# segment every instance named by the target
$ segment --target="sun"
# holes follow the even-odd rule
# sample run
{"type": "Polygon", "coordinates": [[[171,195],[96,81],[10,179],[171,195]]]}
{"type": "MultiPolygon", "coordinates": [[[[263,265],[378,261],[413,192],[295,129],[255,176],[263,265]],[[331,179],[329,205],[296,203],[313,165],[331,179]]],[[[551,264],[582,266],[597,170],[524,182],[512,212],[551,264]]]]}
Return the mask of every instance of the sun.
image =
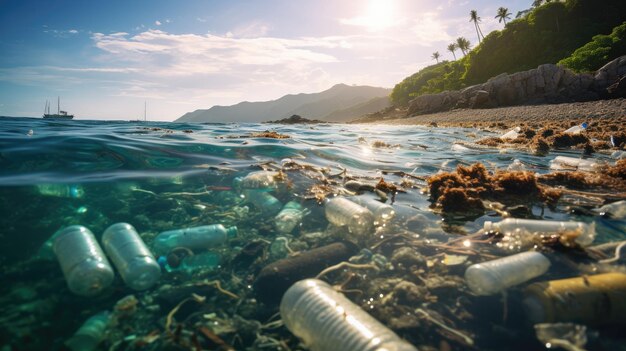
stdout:
{"type": "Polygon", "coordinates": [[[378,31],[383,30],[390,27],[394,24],[394,2],[389,0],[369,0],[368,8],[367,13],[364,19],[367,23],[367,27],[374,31],[378,31]]]}

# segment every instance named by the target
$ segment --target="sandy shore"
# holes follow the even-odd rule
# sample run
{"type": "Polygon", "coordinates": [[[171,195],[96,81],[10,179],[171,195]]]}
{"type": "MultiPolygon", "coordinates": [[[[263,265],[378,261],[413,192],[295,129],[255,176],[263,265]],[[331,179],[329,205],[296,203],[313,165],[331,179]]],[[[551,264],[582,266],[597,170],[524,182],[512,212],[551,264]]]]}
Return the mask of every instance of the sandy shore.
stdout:
{"type": "Polygon", "coordinates": [[[567,125],[585,122],[598,125],[607,124],[617,125],[621,131],[626,128],[626,99],[620,99],[575,103],[569,103],[548,105],[518,106],[489,109],[466,109],[422,115],[406,118],[400,118],[406,111],[392,111],[381,119],[362,122],[369,123],[379,123],[399,125],[404,124],[414,125],[419,124],[427,125],[435,123],[440,126],[486,126],[506,128],[520,124],[538,128],[543,126],[547,123],[553,123],[567,125]]]}

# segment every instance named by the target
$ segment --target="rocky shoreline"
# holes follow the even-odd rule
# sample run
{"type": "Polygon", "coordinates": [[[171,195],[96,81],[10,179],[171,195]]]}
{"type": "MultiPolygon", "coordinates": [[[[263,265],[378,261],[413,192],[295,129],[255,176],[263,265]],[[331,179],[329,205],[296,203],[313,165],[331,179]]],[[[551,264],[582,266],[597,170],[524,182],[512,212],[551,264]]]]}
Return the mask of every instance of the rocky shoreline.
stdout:
{"type": "Polygon", "coordinates": [[[531,105],[504,107],[488,109],[459,109],[450,111],[426,114],[410,117],[402,117],[406,110],[391,111],[380,119],[362,119],[355,122],[360,123],[379,123],[395,125],[432,125],[456,127],[456,126],[469,127],[499,126],[503,128],[520,124],[536,125],[540,127],[547,123],[555,123],[569,125],[573,125],[587,122],[593,125],[615,124],[622,129],[626,129],[626,98],[618,99],[556,104],[531,105]]]}

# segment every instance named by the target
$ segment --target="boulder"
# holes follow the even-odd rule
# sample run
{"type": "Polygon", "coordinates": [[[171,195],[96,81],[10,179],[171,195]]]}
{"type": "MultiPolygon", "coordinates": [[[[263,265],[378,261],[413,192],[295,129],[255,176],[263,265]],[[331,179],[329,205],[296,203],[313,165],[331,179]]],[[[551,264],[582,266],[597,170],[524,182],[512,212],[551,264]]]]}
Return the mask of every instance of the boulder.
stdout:
{"type": "Polygon", "coordinates": [[[484,107],[488,104],[490,95],[488,91],[482,90],[479,90],[475,91],[474,96],[470,98],[469,103],[469,107],[473,109],[483,108],[484,107]]]}

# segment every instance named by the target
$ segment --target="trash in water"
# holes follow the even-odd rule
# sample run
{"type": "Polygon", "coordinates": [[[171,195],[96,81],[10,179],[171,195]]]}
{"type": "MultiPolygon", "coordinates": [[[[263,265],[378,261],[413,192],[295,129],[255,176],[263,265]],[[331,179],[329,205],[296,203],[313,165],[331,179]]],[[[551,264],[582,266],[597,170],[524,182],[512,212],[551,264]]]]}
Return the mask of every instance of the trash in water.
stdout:
{"type": "Polygon", "coordinates": [[[579,134],[583,131],[588,127],[588,123],[584,122],[580,125],[572,126],[573,127],[569,128],[562,133],[573,134],[579,134]]]}
{"type": "Polygon", "coordinates": [[[517,138],[518,137],[521,130],[521,128],[520,127],[516,127],[499,137],[502,140],[513,140],[517,138]]]}
{"type": "Polygon", "coordinates": [[[601,167],[603,165],[594,159],[583,159],[564,156],[558,156],[550,162],[550,169],[555,170],[572,170],[592,172],[597,172],[601,167]]]}
{"type": "Polygon", "coordinates": [[[490,295],[495,294],[513,286],[520,284],[544,274],[550,268],[550,261],[542,254],[538,252],[524,252],[494,260],[475,264],[469,267],[465,272],[465,279],[467,284],[474,293],[478,295],[490,295]]]}
{"type": "Polygon", "coordinates": [[[66,341],[65,344],[71,351],[92,351],[97,349],[99,343],[104,339],[106,330],[110,320],[110,312],[106,311],[103,311],[87,319],[71,338],[66,341]]]}
{"type": "Polygon", "coordinates": [[[158,255],[162,255],[175,248],[182,247],[194,250],[206,249],[211,247],[215,247],[224,244],[230,238],[236,236],[238,231],[236,226],[227,228],[221,224],[210,225],[166,231],[158,234],[154,240],[153,249],[158,255]]]}

